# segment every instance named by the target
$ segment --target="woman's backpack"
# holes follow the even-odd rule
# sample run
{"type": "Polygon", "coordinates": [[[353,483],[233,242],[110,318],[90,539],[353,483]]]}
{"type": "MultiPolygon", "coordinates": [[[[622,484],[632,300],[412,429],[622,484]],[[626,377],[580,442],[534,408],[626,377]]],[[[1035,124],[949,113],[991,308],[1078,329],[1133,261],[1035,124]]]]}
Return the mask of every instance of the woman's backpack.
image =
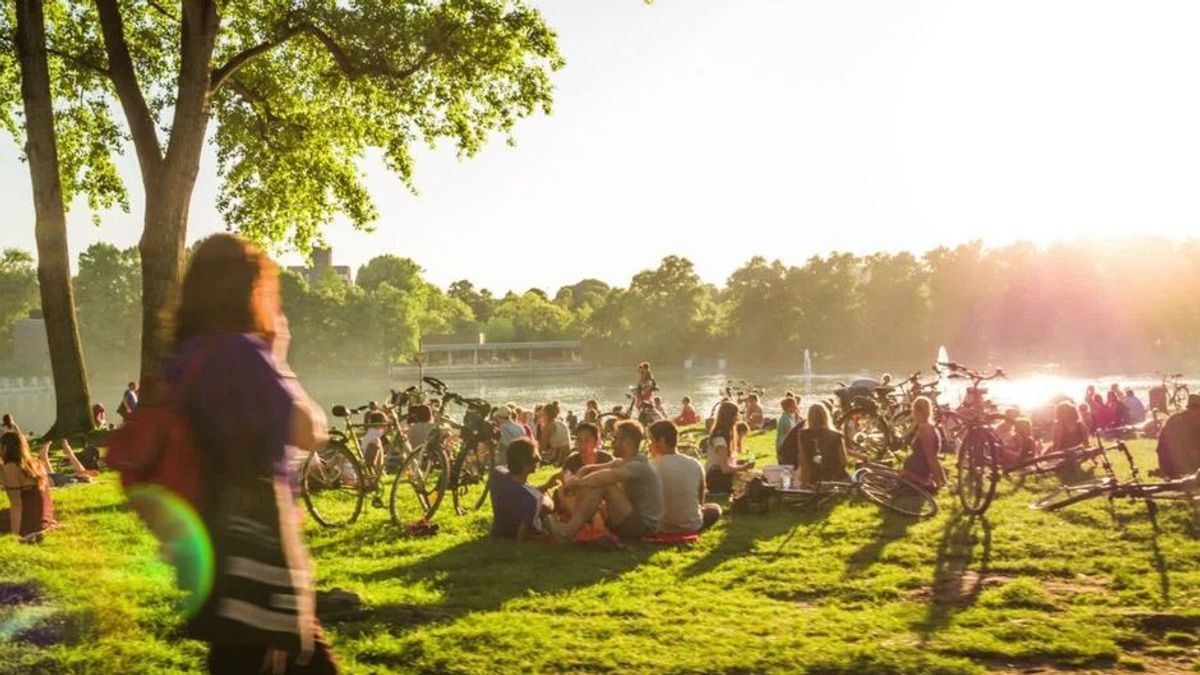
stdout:
{"type": "Polygon", "coordinates": [[[744,490],[733,497],[730,503],[732,513],[750,513],[765,514],[770,510],[771,502],[776,499],[777,494],[774,488],[766,483],[762,476],[755,476],[745,486],[744,490]]]}
{"type": "Polygon", "coordinates": [[[213,584],[213,567],[207,531],[198,514],[201,498],[200,455],[190,422],[183,409],[183,395],[198,373],[206,356],[206,349],[193,356],[176,382],[169,387],[164,381],[159,399],[134,410],[125,424],[113,433],[106,463],[118,472],[130,506],[139,516],[160,542],[163,554],[176,569],[178,586],[192,594],[188,612],[195,611],[213,584]]]}

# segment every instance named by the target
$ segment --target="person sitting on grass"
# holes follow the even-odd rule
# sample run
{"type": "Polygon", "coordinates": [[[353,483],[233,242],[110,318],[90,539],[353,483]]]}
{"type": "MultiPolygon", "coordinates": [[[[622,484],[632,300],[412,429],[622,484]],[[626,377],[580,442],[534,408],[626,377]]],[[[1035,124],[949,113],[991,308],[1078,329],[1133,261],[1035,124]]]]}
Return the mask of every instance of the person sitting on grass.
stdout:
{"type": "Polygon", "coordinates": [[[692,403],[692,399],[688,396],[682,398],[682,405],[681,414],[674,419],[676,426],[686,426],[696,424],[700,422],[699,416],[692,403]]]}
{"type": "Polygon", "coordinates": [[[539,448],[545,452],[547,459],[553,463],[557,463],[563,460],[570,452],[571,436],[569,428],[559,417],[561,410],[559,402],[555,401],[542,405],[538,418],[539,448]]]}
{"type": "Polygon", "coordinates": [[[407,438],[411,447],[415,449],[424,446],[430,432],[434,428],[432,408],[425,404],[419,404],[411,408],[412,422],[407,429],[407,438]]]}
{"type": "Polygon", "coordinates": [[[912,452],[905,461],[901,473],[904,478],[931,492],[936,492],[946,481],[945,471],[939,460],[941,445],[941,437],[936,428],[931,422],[932,412],[932,403],[928,397],[921,396],[913,401],[912,407],[914,430],[911,445],[912,452]]]}
{"type": "Polygon", "coordinates": [[[497,406],[490,414],[498,429],[499,443],[497,450],[497,459],[498,463],[504,463],[505,453],[509,444],[520,438],[529,436],[523,426],[513,421],[513,412],[510,406],[497,406]]]}
{"type": "Polygon", "coordinates": [[[847,462],[848,452],[843,434],[832,428],[832,423],[828,408],[821,404],[815,404],[809,407],[806,424],[798,428],[795,435],[795,450],[789,449],[789,455],[794,452],[795,456],[794,460],[796,483],[801,486],[807,486],[826,481],[848,481],[847,462]]]}
{"type": "Polygon", "coordinates": [[[758,430],[762,429],[764,421],[764,413],[757,393],[751,393],[746,397],[745,406],[745,420],[751,430],[758,430]]]}
{"type": "MultiPolygon", "coordinates": [[[[777,423],[775,444],[778,463],[783,464],[788,464],[782,461],[780,452],[785,440],[791,431],[797,424],[799,415],[798,411],[799,399],[795,398],[791,396],[787,396],[781,400],[780,404],[782,411],[777,423]]],[[[790,463],[794,466],[794,462],[790,463]]]]}
{"type": "Polygon", "coordinates": [[[505,468],[493,468],[489,483],[493,516],[491,536],[512,539],[522,542],[545,533],[542,516],[553,510],[553,505],[549,497],[527,483],[528,476],[535,471],[541,462],[534,441],[526,436],[509,443],[505,468]]]}
{"type": "Polygon", "coordinates": [[[1078,409],[1067,400],[1058,404],[1055,409],[1055,421],[1052,432],[1052,441],[1049,451],[1056,452],[1075,448],[1079,448],[1088,444],[1091,432],[1089,428],[1081,418],[1081,413],[1082,406],[1078,409]]]}
{"type": "Polygon", "coordinates": [[[567,524],[550,520],[550,528],[557,540],[570,542],[583,526],[589,523],[603,503],[605,525],[609,532],[623,539],[636,540],[657,532],[663,510],[661,481],[653,465],[639,451],[643,436],[642,426],[634,420],[623,420],[615,426],[613,441],[613,448],[617,458],[611,462],[582,467],[578,474],[567,479],[564,483],[563,490],[567,496],[578,494],[576,508],[567,524]]]}
{"type": "Polygon", "coordinates": [[[1126,390],[1125,395],[1121,402],[1124,410],[1124,414],[1125,418],[1129,424],[1139,424],[1145,422],[1147,411],[1145,406],[1136,395],[1132,388],[1126,390]]]}
{"type": "Polygon", "coordinates": [[[737,452],[741,445],[737,419],[739,412],[737,405],[729,401],[720,403],[712,430],[705,444],[707,462],[706,471],[706,479],[708,487],[711,491],[721,493],[732,493],[736,475],[754,468],[754,461],[745,462],[739,461],[737,452]]]}
{"type": "Polygon", "coordinates": [[[1011,468],[1022,462],[1029,460],[1041,454],[1041,445],[1034,436],[1032,423],[1029,419],[1017,418],[1013,425],[1014,432],[1012,437],[1002,445],[999,456],[1002,465],[1007,469],[1011,468]]]}
{"type": "Polygon", "coordinates": [[[1159,463],[1159,473],[1168,478],[1180,478],[1200,469],[1200,394],[1189,394],[1184,410],[1173,415],[1166,421],[1160,433],[1156,451],[1159,463]]]}
{"type": "Polygon", "coordinates": [[[2,464],[2,482],[11,507],[0,511],[0,533],[9,532],[28,542],[40,537],[41,533],[57,524],[54,518],[53,504],[49,488],[51,483],[45,466],[33,457],[26,438],[19,431],[8,431],[0,435],[0,460],[2,464]]]}
{"type": "Polygon", "coordinates": [[[1015,427],[1016,423],[1019,418],[1019,411],[1015,408],[1010,408],[1005,410],[1004,415],[1004,419],[997,424],[994,428],[997,437],[1003,444],[1007,444],[1011,442],[1015,436],[1015,427]]]}
{"type": "MultiPolygon", "coordinates": [[[[578,475],[583,467],[611,462],[614,457],[600,448],[599,429],[595,424],[585,422],[578,426],[575,437],[577,450],[568,456],[564,462],[562,469],[553,475],[538,489],[548,494],[557,486],[561,485],[570,477],[578,475]]],[[[554,492],[555,512],[560,518],[569,517],[575,507],[576,497],[560,491],[554,492]]]]}
{"type": "Polygon", "coordinates": [[[659,420],[648,428],[651,455],[661,483],[663,507],[657,531],[664,534],[695,534],[713,525],[722,514],[719,504],[705,504],[706,488],[704,469],[696,459],[676,452],[678,437],[677,427],[669,420],[659,420]]]}

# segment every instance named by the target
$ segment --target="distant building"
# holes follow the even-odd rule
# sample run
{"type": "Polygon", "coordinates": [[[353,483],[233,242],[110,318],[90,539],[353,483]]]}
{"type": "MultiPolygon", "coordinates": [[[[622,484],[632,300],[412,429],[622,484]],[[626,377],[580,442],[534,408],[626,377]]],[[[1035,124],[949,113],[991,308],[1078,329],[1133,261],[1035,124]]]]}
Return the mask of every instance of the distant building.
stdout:
{"type": "Polygon", "coordinates": [[[13,347],[11,357],[13,362],[24,364],[36,364],[49,363],[49,351],[43,315],[41,309],[31,309],[27,317],[16,321],[12,328],[13,347]]]}
{"type": "Polygon", "coordinates": [[[300,275],[310,284],[316,284],[329,270],[333,272],[348,285],[353,283],[351,267],[340,265],[336,266],[332,264],[332,248],[326,247],[314,249],[312,255],[313,262],[311,267],[297,266],[289,266],[289,270],[300,275]]]}

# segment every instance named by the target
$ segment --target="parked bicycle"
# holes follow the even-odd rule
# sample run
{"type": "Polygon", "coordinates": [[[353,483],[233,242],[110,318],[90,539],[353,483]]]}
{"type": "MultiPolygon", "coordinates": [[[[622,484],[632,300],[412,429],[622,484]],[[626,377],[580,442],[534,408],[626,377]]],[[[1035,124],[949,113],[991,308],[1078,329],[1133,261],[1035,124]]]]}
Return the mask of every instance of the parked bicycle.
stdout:
{"type": "MultiPolygon", "coordinates": [[[[352,418],[367,411],[369,404],[348,410],[344,405],[335,405],[332,410],[334,417],[343,419],[344,427],[330,429],[330,440],[324,449],[309,454],[302,465],[300,486],[302,498],[309,512],[319,524],[329,527],[344,526],[355,522],[360,515],[366,496],[373,495],[372,504],[382,508],[382,457],[364,458],[358,432],[367,426],[351,422],[352,418]]],[[[393,436],[399,431],[390,424],[388,430],[393,436]]],[[[388,444],[385,439],[381,453],[385,452],[388,444]]]]}
{"type": "Polygon", "coordinates": [[[991,425],[1005,418],[988,405],[985,397],[987,390],[981,385],[985,382],[1006,376],[1000,368],[987,375],[967,368],[959,364],[951,362],[938,364],[947,370],[950,379],[968,379],[971,383],[962,406],[956,412],[946,414],[961,429],[956,456],[956,492],[965,512],[972,515],[981,515],[987,511],[995,495],[1001,470],[1000,459],[1002,443],[991,425]]]}
{"type": "Polygon", "coordinates": [[[1157,500],[1174,500],[1195,501],[1200,499],[1200,471],[1182,478],[1159,482],[1145,483],[1141,481],[1140,473],[1132,455],[1123,441],[1118,441],[1115,447],[1125,459],[1130,468],[1130,480],[1120,480],[1106,454],[1102,452],[1097,456],[1105,474],[1102,478],[1059,487],[1031,504],[1032,509],[1054,511],[1090,499],[1103,496],[1112,502],[1118,499],[1128,499],[1132,501],[1144,501],[1152,518],[1157,512],[1157,500]]]}
{"type": "Polygon", "coordinates": [[[777,489],[781,502],[803,506],[821,505],[832,499],[862,497],[882,507],[905,516],[924,518],[936,515],[938,508],[934,497],[903,477],[891,467],[873,463],[868,463],[854,472],[849,482],[827,481],[804,487],[782,488],[777,489]]]}
{"type": "Polygon", "coordinates": [[[440,400],[438,424],[431,432],[426,442],[422,461],[434,462],[437,455],[449,463],[450,469],[441,473],[442,478],[436,488],[425,478],[423,482],[411,484],[415,493],[430,495],[425,518],[432,518],[445,494],[450,493],[457,515],[480,509],[489,497],[491,472],[498,464],[498,435],[490,420],[492,405],[484,399],[464,397],[452,391],[441,381],[432,377],[426,377],[422,380],[430,386],[440,400]],[[453,406],[464,407],[462,421],[455,421],[449,413],[453,406]]]}
{"type": "Polygon", "coordinates": [[[1165,415],[1184,410],[1190,393],[1188,386],[1181,381],[1183,377],[1183,373],[1160,373],[1161,379],[1161,384],[1150,392],[1150,407],[1153,413],[1161,413],[1165,415]]]}

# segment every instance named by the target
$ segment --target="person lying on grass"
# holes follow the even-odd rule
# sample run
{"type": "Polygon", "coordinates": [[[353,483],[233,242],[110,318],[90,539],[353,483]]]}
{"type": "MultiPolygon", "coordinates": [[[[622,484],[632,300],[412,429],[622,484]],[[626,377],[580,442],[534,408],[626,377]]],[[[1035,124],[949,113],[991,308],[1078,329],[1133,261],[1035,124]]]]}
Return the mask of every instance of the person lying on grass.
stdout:
{"type": "Polygon", "coordinates": [[[647,457],[638,453],[644,434],[640,424],[632,420],[624,420],[616,425],[613,438],[613,448],[617,458],[611,462],[582,467],[578,474],[565,480],[563,489],[566,495],[578,494],[575,512],[566,524],[550,520],[550,530],[559,541],[571,541],[583,526],[590,521],[603,503],[606,529],[622,539],[639,539],[657,532],[663,509],[662,488],[657,471],[647,457]]]}
{"type": "MultiPolygon", "coordinates": [[[[549,495],[554,488],[562,485],[570,477],[578,475],[583,467],[611,462],[614,457],[601,449],[599,439],[599,428],[594,424],[587,421],[578,425],[575,438],[577,450],[566,458],[561,470],[552,475],[538,490],[549,495]]],[[[561,489],[554,493],[555,514],[562,518],[569,518],[575,507],[577,495],[566,495],[561,489]]]]}
{"type": "Polygon", "coordinates": [[[545,533],[543,525],[543,515],[553,510],[553,503],[545,494],[527,483],[528,476],[535,471],[541,462],[534,441],[526,436],[510,442],[506,458],[506,467],[493,469],[489,485],[493,513],[492,536],[513,539],[522,542],[545,533]]]}
{"type": "Polygon", "coordinates": [[[698,460],[676,452],[678,433],[677,427],[669,420],[661,420],[649,425],[650,450],[654,466],[660,478],[663,508],[657,531],[664,534],[695,534],[713,525],[721,515],[721,507],[716,504],[705,504],[706,491],[705,472],[698,460]]]}
{"type": "Polygon", "coordinates": [[[53,504],[49,489],[50,481],[44,465],[33,457],[26,439],[19,431],[9,431],[0,436],[0,459],[2,463],[2,483],[10,503],[10,509],[0,510],[0,532],[9,532],[27,541],[57,524],[54,518],[53,504]]]}
{"type": "Polygon", "coordinates": [[[50,461],[49,454],[52,444],[49,440],[43,444],[39,454],[39,460],[53,486],[60,487],[72,482],[79,482],[84,483],[89,482],[99,474],[98,470],[88,469],[80,460],[73,451],[68,440],[62,439],[62,446],[63,453],[69,464],[71,470],[59,472],[54,471],[50,461]]]}

